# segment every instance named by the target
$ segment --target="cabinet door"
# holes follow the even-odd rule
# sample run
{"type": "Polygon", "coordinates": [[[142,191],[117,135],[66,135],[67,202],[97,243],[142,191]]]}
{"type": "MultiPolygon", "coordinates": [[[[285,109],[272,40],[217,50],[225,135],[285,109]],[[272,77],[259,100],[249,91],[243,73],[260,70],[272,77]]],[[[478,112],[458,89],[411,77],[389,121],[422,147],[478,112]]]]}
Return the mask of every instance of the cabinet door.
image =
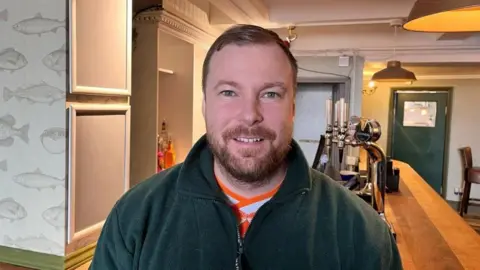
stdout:
{"type": "Polygon", "coordinates": [[[127,96],[131,95],[131,64],[132,0],[70,0],[70,41],[69,45],[70,75],[70,95],[66,98],[69,109],[69,137],[67,204],[67,239],[66,253],[69,254],[93,244],[97,241],[105,220],[115,203],[129,187],[130,129],[130,109],[127,96]],[[107,99],[125,100],[121,104],[107,104],[107,99]]]}
{"type": "Polygon", "coordinates": [[[71,82],[70,93],[83,94],[114,95],[129,96],[131,92],[131,45],[132,19],[131,0],[71,0],[71,19],[70,44],[71,82]]]}

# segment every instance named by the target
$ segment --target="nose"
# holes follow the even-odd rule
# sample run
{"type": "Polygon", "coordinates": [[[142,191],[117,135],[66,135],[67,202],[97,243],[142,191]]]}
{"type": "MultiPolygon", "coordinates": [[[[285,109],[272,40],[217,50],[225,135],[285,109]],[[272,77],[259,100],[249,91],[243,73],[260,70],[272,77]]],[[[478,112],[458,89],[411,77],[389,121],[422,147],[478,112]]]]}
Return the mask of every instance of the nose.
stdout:
{"type": "Polygon", "coordinates": [[[261,111],[261,105],[258,99],[256,98],[248,98],[243,100],[243,104],[242,109],[240,113],[240,117],[243,122],[248,126],[252,126],[264,120],[261,111]]]}

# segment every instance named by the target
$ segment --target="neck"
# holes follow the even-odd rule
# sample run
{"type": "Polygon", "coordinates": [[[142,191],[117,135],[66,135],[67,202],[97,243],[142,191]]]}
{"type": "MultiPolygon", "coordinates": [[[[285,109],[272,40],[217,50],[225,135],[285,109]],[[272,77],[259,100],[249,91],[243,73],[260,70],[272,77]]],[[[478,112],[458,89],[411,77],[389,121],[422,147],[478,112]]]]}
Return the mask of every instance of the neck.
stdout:
{"type": "Polygon", "coordinates": [[[224,185],[233,192],[243,197],[249,198],[257,196],[263,194],[272,190],[281,184],[285,177],[286,176],[287,166],[286,162],[281,165],[278,170],[273,173],[269,178],[257,183],[247,183],[230,175],[220,163],[214,158],[214,172],[217,177],[218,181],[221,181],[223,185],[224,185]]]}

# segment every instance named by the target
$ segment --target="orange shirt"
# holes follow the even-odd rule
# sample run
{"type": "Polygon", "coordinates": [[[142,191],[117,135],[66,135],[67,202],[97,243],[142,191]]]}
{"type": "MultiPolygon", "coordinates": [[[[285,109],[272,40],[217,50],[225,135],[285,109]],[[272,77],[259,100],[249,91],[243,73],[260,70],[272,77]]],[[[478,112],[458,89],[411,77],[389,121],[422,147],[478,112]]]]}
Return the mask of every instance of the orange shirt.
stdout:
{"type": "Polygon", "coordinates": [[[249,198],[244,197],[235,193],[226,187],[222,182],[217,180],[218,184],[224,193],[227,197],[232,208],[238,219],[239,224],[239,228],[241,236],[244,237],[253,218],[257,210],[265,203],[270,200],[279,189],[280,185],[268,192],[249,198]]]}

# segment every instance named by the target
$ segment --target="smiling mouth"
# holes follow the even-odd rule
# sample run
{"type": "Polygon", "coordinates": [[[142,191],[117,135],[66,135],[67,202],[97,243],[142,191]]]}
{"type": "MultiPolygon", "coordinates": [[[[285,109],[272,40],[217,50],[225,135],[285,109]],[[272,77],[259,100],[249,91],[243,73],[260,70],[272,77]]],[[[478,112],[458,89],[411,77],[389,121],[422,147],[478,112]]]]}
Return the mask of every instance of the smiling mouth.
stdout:
{"type": "Polygon", "coordinates": [[[261,138],[248,138],[242,137],[241,137],[234,138],[235,141],[245,143],[256,143],[261,142],[265,139],[261,138]]]}

